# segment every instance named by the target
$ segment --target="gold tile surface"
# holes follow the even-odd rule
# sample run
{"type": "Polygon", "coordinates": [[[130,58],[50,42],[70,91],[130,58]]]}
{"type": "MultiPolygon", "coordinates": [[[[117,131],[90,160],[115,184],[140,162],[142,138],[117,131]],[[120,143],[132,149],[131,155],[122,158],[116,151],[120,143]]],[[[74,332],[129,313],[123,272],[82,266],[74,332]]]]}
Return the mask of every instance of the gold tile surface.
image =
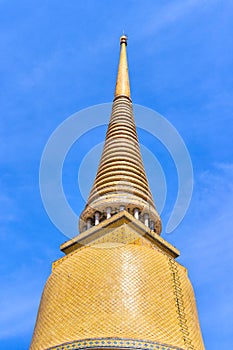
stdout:
{"type": "Polygon", "coordinates": [[[57,265],[47,282],[42,297],[32,343],[30,350],[44,349],[67,342],[88,338],[116,337],[146,340],[169,344],[176,347],[200,350],[204,349],[196,310],[194,294],[185,269],[166,254],[141,239],[134,243],[117,245],[106,247],[95,247],[85,246],[69,255],[63,262],[57,265]]]}

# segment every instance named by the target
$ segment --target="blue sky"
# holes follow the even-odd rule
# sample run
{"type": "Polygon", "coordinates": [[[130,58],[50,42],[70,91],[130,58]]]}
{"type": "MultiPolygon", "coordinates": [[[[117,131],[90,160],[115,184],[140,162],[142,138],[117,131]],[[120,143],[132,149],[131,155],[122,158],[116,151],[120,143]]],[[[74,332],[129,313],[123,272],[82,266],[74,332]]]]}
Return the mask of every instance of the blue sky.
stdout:
{"type": "MultiPolygon", "coordinates": [[[[183,138],[192,158],[194,171],[194,191],[191,205],[185,218],[173,234],[162,236],[181,250],[180,262],[187,267],[195,290],[201,325],[206,349],[228,349],[232,344],[233,333],[232,238],[232,220],[233,198],[232,89],[233,34],[232,19],[233,4],[229,1],[212,0],[142,1],[53,1],[12,1],[0,0],[0,67],[1,87],[0,104],[1,108],[0,129],[1,146],[0,150],[1,168],[0,178],[1,278],[0,349],[17,350],[28,349],[44,284],[51,270],[51,263],[62,255],[58,248],[67,238],[54,227],[43,208],[39,191],[39,167],[42,151],[50,135],[59,124],[69,116],[81,109],[97,104],[111,101],[113,97],[119,50],[119,38],[123,30],[129,35],[128,51],[133,102],[152,108],[166,117],[176,128],[183,138]]],[[[168,187],[168,198],[161,218],[166,222],[175,199],[176,173],[169,156],[159,143],[139,131],[141,142],[150,146],[165,169],[168,187]]],[[[83,209],[84,203],[77,188],[77,170],[82,159],[78,149],[73,146],[64,168],[64,187],[71,204],[78,213],[83,209]]],[[[79,149],[88,152],[91,146],[104,140],[104,130],[100,128],[90,137],[80,141],[79,149]]]]}

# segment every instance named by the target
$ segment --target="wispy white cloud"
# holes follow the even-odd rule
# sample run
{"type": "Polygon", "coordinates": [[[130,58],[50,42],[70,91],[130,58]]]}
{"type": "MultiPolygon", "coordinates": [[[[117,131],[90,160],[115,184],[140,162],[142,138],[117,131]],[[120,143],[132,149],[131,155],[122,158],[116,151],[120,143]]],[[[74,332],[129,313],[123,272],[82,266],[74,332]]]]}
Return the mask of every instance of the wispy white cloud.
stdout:
{"type": "Polygon", "coordinates": [[[194,195],[192,207],[192,220],[195,225],[195,231],[192,235],[188,235],[185,239],[187,239],[188,252],[186,252],[189,262],[193,263],[197,267],[194,271],[194,277],[200,285],[215,279],[224,280],[227,266],[233,265],[233,256],[231,252],[233,248],[233,237],[231,233],[233,224],[233,218],[232,214],[233,206],[233,163],[216,163],[212,170],[202,172],[199,176],[196,183],[196,195],[194,195]]]}
{"type": "Polygon", "coordinates": [[[158,9],[158,12],[154,9],[151,16],[144,27],[140,33],[142,35],[150,35],[154,34],[160,30],[174,23],[188,15],[192,14],[193,16],[193,12],[197,9],[203,9],[207,6],[211,6],[219,0],[187,0],[185,1],[181,0],[179,1],[175,1],[167,3],[166,5],[158,9]]]}

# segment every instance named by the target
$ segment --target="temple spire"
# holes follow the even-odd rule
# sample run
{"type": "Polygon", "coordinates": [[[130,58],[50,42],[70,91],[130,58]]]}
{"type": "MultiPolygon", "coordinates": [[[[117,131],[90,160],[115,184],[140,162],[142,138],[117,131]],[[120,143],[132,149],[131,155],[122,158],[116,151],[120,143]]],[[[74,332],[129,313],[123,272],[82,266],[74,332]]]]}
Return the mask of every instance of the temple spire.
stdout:
{"type": "MultiPolygon", "coordinates": [[[[174,259],[179,256],[179,251],[159,236],[161,229],[161,222],[153,201],[142,160],[133,113],[133,108],[129,93],[128,75],[125,49],[126,43],[121,39],[121,58],[119,68],[118,83],[103,151],[96,177],[85,208],[81,214],[79,224],[80,234],[61,245],[61,249],[66,255],[55,261],[52,266],[52,272],[46,283],[41,300],[30,350],[101,350],[147,350],[205,350],[201,334],[192,286],[188,277],[187,269],[174,259]]],[[[62,219],[66,219],[65,212],[62,219]]]]}
{"type": "Polygon", "coordinates": [[[125,210],[139,220],[158,234],[161,234],[161,223],[160,218],[155,206],[146,175],[141,154],[140,149],[133,112],[132,102],[130,96],[130,90],[126,49],[127,41],[127,37],[123,34],[120,39],[121,44],[119,65],[116,83],[115,95],[112,107],[112,111],[109,123],[103,150],[96,176],[85,207],[80,216],[79,227],[80,232],[87,230],[93,225],[97,226],[100,222],[110,218],[118,212],[125,210]]]}
{"type": "Polygon", "coordinates": [[[125,96],[130,98],[130,87],[128,70],[127,55],[126,49],[127,43],[127,37],[126,35],[122,35],[120,39],[120,44],[121,46],[119,64],[118,69],[117,82],[116,80],[115,98],[119,97],[120,96],[125,96]]]}

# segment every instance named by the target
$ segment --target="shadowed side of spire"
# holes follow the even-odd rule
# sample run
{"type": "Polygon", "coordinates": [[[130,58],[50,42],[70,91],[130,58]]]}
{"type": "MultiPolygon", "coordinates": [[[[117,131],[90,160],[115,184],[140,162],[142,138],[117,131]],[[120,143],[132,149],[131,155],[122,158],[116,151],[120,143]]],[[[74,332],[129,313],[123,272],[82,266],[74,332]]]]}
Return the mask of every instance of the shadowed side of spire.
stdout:
{"type": "Polygon", "coordinates": [[[127,54],[126,50],[127,42],[127,36],[123,35],[120,39],[120,44],[121,46],[119,63],[118,70],[116,85],[115,94],[115,98],[119,96],[125,96],[130,98],[130,90],[129,75],[128,71],[127,54]]]}
{"type": "Polygon", "coordinates": [[[115,94],[112,107],[112,111],[101,158],[94,183],[90,192],[86,206],[81,215],[79,225],[80,233],[94,225],[98,225],[102,221],[109,218],[119,211],[125,210],[160,235],[161,229],[161,223],[158,212],[156,210],[146,175],[141,155],[139,143],[134,119],[132,102],[130,96],[130,88],[128,71],[126,47],[127,43],[127,38],[124,34],[120,40],[121,47],[115,94]]]}

